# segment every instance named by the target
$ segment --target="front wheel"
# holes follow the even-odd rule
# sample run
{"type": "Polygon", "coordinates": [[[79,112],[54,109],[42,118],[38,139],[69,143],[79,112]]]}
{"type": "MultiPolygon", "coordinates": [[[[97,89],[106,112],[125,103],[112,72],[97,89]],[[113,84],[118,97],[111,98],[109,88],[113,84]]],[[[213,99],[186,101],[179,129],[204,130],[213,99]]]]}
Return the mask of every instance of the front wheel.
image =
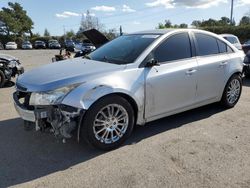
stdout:
{"type": "Polygon", "coordinates": [[[227,108],[231,108],[235,106],[237,103],[241,95],[242,87],[242,80],[240,75],[236,75],[235,73],[229,80],[224,90],[224,92],[221,100],[221,104],[227,108]]]}
{"type": "Polygon", "coordinates": [[[129,137],[132,132],[134,125],[134,111],[130,103],[125,99],[117,95],[111,95],[113,96],[108,96],[101,99],[94,104],[90,108],[86,113],[83,120],[81,130],[81,139],[84,139],[86,142],[95,147],[102,150],[109,150],[114,149],[118,147],[129,137]]]}

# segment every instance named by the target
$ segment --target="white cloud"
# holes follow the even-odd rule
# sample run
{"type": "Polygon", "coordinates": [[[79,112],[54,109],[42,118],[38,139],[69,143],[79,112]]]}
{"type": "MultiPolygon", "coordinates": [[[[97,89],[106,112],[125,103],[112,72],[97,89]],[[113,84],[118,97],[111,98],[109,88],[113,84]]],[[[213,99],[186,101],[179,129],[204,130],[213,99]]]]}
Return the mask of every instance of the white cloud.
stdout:
{"type": "Polygon", "coordinates": [[[55,16],[59,18],[63,18],[76,17],[82,15],[74,12],[67,11],[63,11],[65,12],[59,14],[58,12],[55,16]]]}
{"type": "Polygon", "coordinates": [[[124,12],[135,12],[137,11],[131,8],[127,5],[124,4],[122,10],[124,12]]]}
{"type": "Polygon", "coordinates": [[[136,25],[140,25],[141,23],[137,21],[133,21],[132,24],[136,25]]]}
{"type": "Polygon", "coordinates": [[[107,6],[101,5],[103,6],[99,6],[93,7],[90,9],[97,11],[109,12],[113,12],[117,10],[116,9],[115,7],[107,6]]]}
{"type": "Polygon", "coordinates": [[[174,8],[174,5],[172,5],[172,0],[157,0],[152,2],[146,3],[146,6],[150,7],[154,7],[163,6],[166,8],[174,8]]]}
{"type": "Polygon", "coordinates": [[[239,0],[237,4],[237,6],[239,6],[250,5],[250,0],[239,0]]]}
{"type": "MultiPolygon", "coordinates": [[[[94,17],[96,15],[93,13],[89,13],[89,16],[94,17]]],[[[88,15],[85,13],[83,13],[83,16],[86,17],[88,15]]]]}
{"type": "MultiPolygon", "coordinates": [[[[213,6],[217,6],[222,3],[226,3],[229,1],[227,0],[155,0],[155,1],[147,3],[146,2],[146,6],[150,7],[154,7],[163,6],[167,9],[176,7],[180,6],[188,8],[209,8],[213,6]]],[[[240,0],[243,1],[250,1],[248,0],[240,0]]]]}

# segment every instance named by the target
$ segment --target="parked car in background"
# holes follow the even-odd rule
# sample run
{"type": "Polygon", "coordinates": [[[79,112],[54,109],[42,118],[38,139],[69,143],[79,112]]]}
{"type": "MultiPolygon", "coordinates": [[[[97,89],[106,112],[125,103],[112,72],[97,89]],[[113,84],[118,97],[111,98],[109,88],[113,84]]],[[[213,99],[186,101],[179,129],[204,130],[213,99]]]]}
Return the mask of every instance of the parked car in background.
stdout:
{"type": "Polygon", "coordinates": [[[48,44],[48,48],[53,49],[60,49],[61,47],[60,43],[56,40],[49,40],[48,44]]]}
{"type": "Polygon", "coordinates": [[[4,48],[3,44],[0,42],[0,50],[3,50],[4,48]]]}
{"type": "Polygon", "coordinates": [[[89,43],[82,43],[82,45],[81,50],[87,52],[88,53],[94,51],[96,48],[93,44],[89,43]]]}
{"type": "Polygon", "coordinates": [[[19,75],[23,73],[24,72],[24,68],[23,67],[17,58],[14,57],[9,55],[4,54],[0,54],[0,88],[4,86],[4,85],[7,81],[11,80],[11,77],[16,77],[14,76],[19,75]]]}
{"type": "Polygon", "coordinates": [[[73,40],[66,40],[65,43],[65,48],[66,50],[71,52],[75,52],[75,44],[73,40]]]}
{"type": "Polygon", "coordinates": [[[75,49],[76,51],[80,51],[82,47],[82,44],[84,43],[80,42],[75,42],[75,49]]]}
{"type": "Polygon", "coordinates": [[[36,130],[51,130],[57,137],[70,138],[74,129],[78,138],[102,150],[110,150],[118,147],[129,137],[135,124],[141,125],[157,119],[219,101],[227,108],[233,108],[240,98],[242,87],[242,81],[241,77],[243,66],[244,54],[227,41],[215,34],[201,30],[183,29],[174,30],[154,30],[135,33],[121,36],[101,46],[84,58],[66,60],[59,63],[52,63],[25,73],[18,78],[16,85],[16,91],[13,95],[16,110],[25,121],[25,125],[31,125],[30,121],[36,123],[36,130]]]}
{"type": "Polygon", "coordinates": [[[245,76],[245,77],[250,78],[250,52],[249,50],[246,54],[244,61],[244,65],[243,72],[245,76]]]}
{"type": "Polygon", "coordinates": [[[6,50],[13,50],[17,49],[17,44],[14,42],[8,42],[5,47],[6,50]]]}
{"type": "Polygon", "coordinates": [[[221,36],[235,46],[238,50],[242,50],[242,46],[237,36],[230,34],[221,34],[221,36]]]}
{"type": "Polygon", "coordinates": [[[249,40],[245,42],[242,46],[243,51],[247,54],[250,50],[250,40],[249,40]]]}
{"type": "Polygon", "coordinates": [[[32,43],[31,45],[30,41],[24,41],[22,44],[22,49],[32,49],[32,43]]]}
{"type": "Polygon", "coordinates": [[[78,57],[85,56],[87,54],[88,54],[96,49],[96,48],[93,44],[89,43],[81,43],[77,45],[76,46],[76,53],[74,57],[78,57]]]}
{"type": "Polygon", "coordinates": [[[86,55],[90,53],[91,52],[93,52],[96,48],[93,44],[89,43],[81,43],[81,46],[78,48],[81,49],[76,51],[78,52],[76,52],[74,57],[81,57],[86,55]]]}
{"type": "Polygon", "coordinates": [[[37,49],[46,49],[46,45],[44,41],[35,41],[34,48],[37,49]]]}

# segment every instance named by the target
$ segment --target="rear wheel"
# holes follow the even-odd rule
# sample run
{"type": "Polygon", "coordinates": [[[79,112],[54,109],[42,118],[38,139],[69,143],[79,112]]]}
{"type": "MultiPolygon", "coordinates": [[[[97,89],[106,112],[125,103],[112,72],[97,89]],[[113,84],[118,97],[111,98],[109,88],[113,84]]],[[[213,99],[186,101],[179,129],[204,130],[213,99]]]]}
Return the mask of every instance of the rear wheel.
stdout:
{"type": "Polygon", "coordinates": [[[226,107],[226,108],[230,108],[234,107],[237,103],[241,95],[242,87],[242,80],[240,75],[236,75],[235,73],[229,80],[224,90],[223,96],[221,100],[222,105],[226,107]]]}
{"type": "Polygon", "coordinates": [[[2,70],[0,70],[0,87],[1,89],[4,85],[6,81],[6,79],[4,73],[3,74],[2,70]]]}
{"type": "Polygon", "coordinates": [[[125,99],[121,97],[116,95],[111,95],[113,96],[108,96],[96,102],[86,113],[83,120],[81,131],[81,138],[91,145],[99,149],[104,150],[109,150],[114,149],[118,147],[129,137],[132,132],[134,125],[134,111],[132,107],[129,102],[125,99]]]}

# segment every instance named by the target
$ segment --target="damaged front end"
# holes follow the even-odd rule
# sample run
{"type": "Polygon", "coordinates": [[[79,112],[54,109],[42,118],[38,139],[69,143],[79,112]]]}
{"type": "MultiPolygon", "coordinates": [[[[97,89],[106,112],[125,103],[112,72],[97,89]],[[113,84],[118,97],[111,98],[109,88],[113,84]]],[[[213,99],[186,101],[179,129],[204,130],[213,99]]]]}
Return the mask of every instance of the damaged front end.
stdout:
{"type": "MultiPolygon", "coordinates": [[[[17,87],[17,91],[13,95],[15,108],[21,117],[25,122],[26,126],[30,126],[35,123],[35,127],[36,131],[40,130],[41,131],[48,131],[53,133],[56,137],[64,139],[71,138],[72,136],[72,132],[76,129],[80,122],[80,117],[82,117],[85,111],[85,110],[66,105],[60,104],[58,100],[53,104],[53,101],[46,101],[46,99],[42,99],[37,96],[36,97],[37,93],[33,93],[24,91],[20,91],[17,87]],[[44,105],[40,104],[44,101],[44,105]]],[[[56,98],[51,97],[54,99],[56,98]]]]}

